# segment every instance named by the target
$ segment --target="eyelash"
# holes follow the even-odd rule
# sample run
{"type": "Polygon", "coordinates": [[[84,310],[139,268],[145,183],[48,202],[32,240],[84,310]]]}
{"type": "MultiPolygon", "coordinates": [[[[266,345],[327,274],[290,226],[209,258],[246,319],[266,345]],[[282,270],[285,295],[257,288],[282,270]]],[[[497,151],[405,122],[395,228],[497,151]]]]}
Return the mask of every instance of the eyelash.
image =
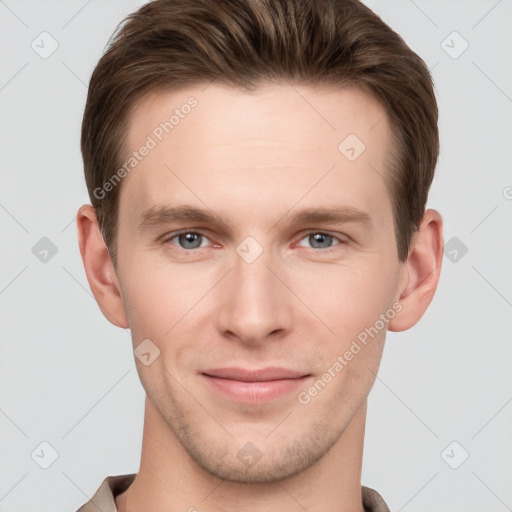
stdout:
{"type": "MultiPolygon", "coordinates": [[[[309,248],[311,251],[325,253],[323,254],[328,254],[334,251],[338,247],[345,244],[347,242],[336,236],[326,232],[316,230],[312,230],[305,233],[299,241],[301,241],[311,235],[316,234],[320,234],[330,236],[334,239],[340,243],[326,249],[309,248]]],[[[184,230],[175,232],[166,237],[162,242],[166,244],[169,243],[174,239],[181,235],[186,234],[196,234],[204,237],[209,239],[206,234],[199,230],[184,230]]],[[[184,249],[180,247],[175,246],[177,250],[188,252],[192,252],[196,251],[202,247],[200,247],[193,249],[184,249]]]]}

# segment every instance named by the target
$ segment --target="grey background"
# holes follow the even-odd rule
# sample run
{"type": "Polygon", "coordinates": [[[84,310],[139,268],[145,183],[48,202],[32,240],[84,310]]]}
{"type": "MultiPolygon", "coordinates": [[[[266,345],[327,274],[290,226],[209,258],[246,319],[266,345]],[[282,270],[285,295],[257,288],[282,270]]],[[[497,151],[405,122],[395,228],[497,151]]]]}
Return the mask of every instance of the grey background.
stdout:
{"type": "MultiPolygon", "coordinates": [[[[1,344],[0,371],[0,512],[73,511],[90,498],[105,476],[137,472],[141,445],[144,393],[137,377],[129,333],[106,322],[90,292],[77,245],[75,215],[80,205],[88,202],[79,149],[80,128],[89,77],[116,25],[142,1],[30,1],[0,0],[0,216],[2,239],[0,278],[1,344]],[[52,41],[40,33],[46,30],[59,45],[53,54],[43,59],[31,46],[33,41],[48,50],[52,41]],[[49,238],[57,251],[41,259],[42,237],[49,238]],[[51,462],[52,448],[59,456],[47,470],[39,465],[51,462]]],[[[432,304],[417,326],[403,333],[389,333],[380,372],[370,396],[362,482],[380,491],[393,511],[512,511],[512,230],[512,196],[511,147],[512,139],[511,0],[369,0],[365,1],[408,42],[433,71],[440,110],[441,155],[428,206],[439,210],[444,218],[446,250],[440,284],[432,304]],[[470,47],[460,56],[466,40],[470,47]]]]}

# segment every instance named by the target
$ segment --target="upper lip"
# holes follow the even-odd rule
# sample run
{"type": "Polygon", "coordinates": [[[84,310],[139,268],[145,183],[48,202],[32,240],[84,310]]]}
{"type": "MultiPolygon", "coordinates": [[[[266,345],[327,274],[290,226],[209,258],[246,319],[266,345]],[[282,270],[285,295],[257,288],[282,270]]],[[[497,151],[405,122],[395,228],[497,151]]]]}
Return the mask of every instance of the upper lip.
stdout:
{"type": "Polygon", "coordinates": [[[247,382],[257,382],[287,379],[293,379],[307,376],[304,373],[277,367],[270,367],[268,368],[253,370],[249,370],[241,368],[219,368],[206,371],[202,373],[209,376],[247,382]]]}

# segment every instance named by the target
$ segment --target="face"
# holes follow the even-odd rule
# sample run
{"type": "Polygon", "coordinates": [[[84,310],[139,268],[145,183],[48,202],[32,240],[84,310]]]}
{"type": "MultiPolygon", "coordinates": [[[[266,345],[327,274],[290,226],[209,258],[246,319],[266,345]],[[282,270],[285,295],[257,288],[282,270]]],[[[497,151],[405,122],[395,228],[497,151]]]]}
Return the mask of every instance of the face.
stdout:
{"type": "Polygon", "coordinates": [[[383,107],[375,99],[356,89],[324,90],[304,86],[268,85],[250,93],[213,85],[146,97],[131,119],[128,142],[141,158],[123,180],[119,206],[118,279],[135,349],[145,339],[152,364],[136,363],[145,392],[173,436],[203,469],[221,478],[241,482],[273,482],[298,473],[314,464],[335,444],[365,402],[378,370],[388,321],[396,311],[403,268],[398,260],[391,202],[384,179],[392,132],[383,107]],[[223,373],[218,369],[260,370],[276,367],[294,372],[238,375],[223,373]],[[161,127],[178,108],[172,126],[161,127]]]}

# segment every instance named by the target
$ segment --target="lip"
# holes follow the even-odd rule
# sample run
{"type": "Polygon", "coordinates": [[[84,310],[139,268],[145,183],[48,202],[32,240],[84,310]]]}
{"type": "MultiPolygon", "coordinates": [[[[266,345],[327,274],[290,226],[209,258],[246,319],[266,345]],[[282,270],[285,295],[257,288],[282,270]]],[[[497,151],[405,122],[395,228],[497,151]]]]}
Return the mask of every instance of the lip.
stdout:
{"type": "Polygon", "coordinates": [[[202,373],[209,376],[240,381],[247,382],[260,382],[287,379],[293,379],[302,377],[307,374],[304,373],[277,367],[270,367],[262,369],[252,370],[247,370],[243,368],[220,368],[208,370],[202,373]]]}
{"type": "Polygon", "coordinates": [[[233,400],[241,403],[257,405],[269,402],[293,391],[307,380],[311,375],[282,368],[272,367],[258,370],[248,370],[240,368],[220,368],[206,371],[201,374],[214,390],[233,400]]]}

